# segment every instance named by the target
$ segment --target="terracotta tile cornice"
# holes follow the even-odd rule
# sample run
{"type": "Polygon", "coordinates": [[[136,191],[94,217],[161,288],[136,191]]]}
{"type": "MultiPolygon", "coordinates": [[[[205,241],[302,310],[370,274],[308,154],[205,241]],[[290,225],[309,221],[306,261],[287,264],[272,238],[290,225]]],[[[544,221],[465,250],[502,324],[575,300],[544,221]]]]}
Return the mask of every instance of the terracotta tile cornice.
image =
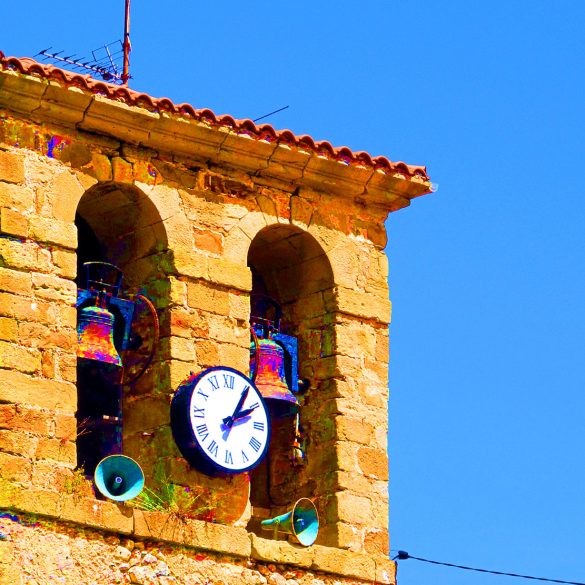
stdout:
{"type": "Polygon", "coordinates": [[[393,162],[382,156],[374,157],[363,151],[355,152],[347,147],[334,147],[327,141],[315,141],[308,135],[297,136],[289,130],[277,130],[269,124],[257,125],[250,119],[237,120],[228,115],[217,115],[209,109],[195,109],[189,104],[176,104],[167,98],[154,98],[122,86],[111,84],[26,58],[7,57],[0,51],[0,106],[41,119],[73,125],[80,129],[103,133],[123,141],[180,154],[206,156],[213,160],[253,172],[321,189],[340,191],[353,196],[363,195],[367,200],[375,200],[392,210],[408,205],[410,199],[430,192],[431,185],[425,167],[393,162]],[[11,83],[7,76],[44,82],[39,86],[11,83]],[[397,196],[388,198],[390,192],[397,196]]]}

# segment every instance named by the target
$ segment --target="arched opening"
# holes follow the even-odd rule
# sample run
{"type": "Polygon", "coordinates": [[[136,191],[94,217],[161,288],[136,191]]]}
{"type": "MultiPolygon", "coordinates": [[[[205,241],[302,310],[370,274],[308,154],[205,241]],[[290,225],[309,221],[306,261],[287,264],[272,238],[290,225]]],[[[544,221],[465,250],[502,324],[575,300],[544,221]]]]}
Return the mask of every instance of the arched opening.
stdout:
{"type": "MultiPolygon", "coordinates": [[[[137,459],[142,448],[141,431],[145,430],[144,411],[130,407],[135,401],[155,393],[159,381],[163,379],[164,361],[156,356],[146,375],[127,386],[119,382],[132,381],[132,374],[145,365],[153,349],[154,328],[158,327],[158,316],[163,316],[168,303],[167,262],[168,242],[160,214],[150,199],[140,190],[131,186],[109,183],[95,185],[83,195],[78,206],[75,221],[78,231],[78,273],[76,281],[79,291],[87,288],[84,266],[86,262],[108,262],[119,268],[123,274],[122,287],[118,296],[133,306],[130,336],[126,338],[126,346],[122,343],[126,330],[127,316],[116,306],[108,307],[113,316],[114,344],[123,364],[123,368],[92,359],[78,359],[77,376],[78,402],[77,422],[78,426],[78,467],[83,468],[87,475],[92,475],[97,464],[103,456],[123,452],[137,459]],[[158,315],[153,314],[146,301],[140,301],[145,297],[151,301],[158,315]]],[[[161,334],[165,334],[165,321],[163,317],[161,334]]]]}
{"type": "Polygon", "coordinates": [[[313,498],[326,493],[326,476],[333,469],[334,435],[328,435],[328,426],[322,414],[323,404],[319,400],[329,375],[325,362],[333,352],[333,273],[327,255],[313,236],[294,226],[277,225],[268,227],[259,232],[252,242],[248,254],[248,264],[253,274],[252,305],[257,295],[266,295],[278,302],[282,310],[280,331],[298,339],[298,376],[310,381],[310,388],[304,394],[299,393],[301,435],[299,443],[306,453],[302,463],[294,456],[295,430],[295,416],[272,418],[272,434],[269,453],[264,462],[252,472],[251,501],[254,511],[254,519],[288,511],[297,499],[303,497],[313,498]]]}

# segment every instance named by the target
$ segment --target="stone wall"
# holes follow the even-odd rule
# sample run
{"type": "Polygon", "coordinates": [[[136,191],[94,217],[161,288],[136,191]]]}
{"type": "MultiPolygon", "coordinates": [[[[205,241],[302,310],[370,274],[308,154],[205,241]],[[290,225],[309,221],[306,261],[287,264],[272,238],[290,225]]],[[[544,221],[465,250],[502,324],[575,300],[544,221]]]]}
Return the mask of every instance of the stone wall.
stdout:
{"type": "Polygon", "coordinates": [[[106,534],[89,528],[71,524],[65,525],[48,520],[13,515],[0,519],[0,585],[22,583],[29,585],[58,584],[112,585],[122,583],[145,585],[230,585],[244,583],[254,585],[357,585],[364,582],[390,583],[395,581],[396,564],[381,559],[377,562],[365,555],[355,555],[349,559],[335,550],[317,546],[312,549],[295,549],[284,543],[276,555],[266,544],[271,544],[254,537],[243,545],[251,555],[245,558],[234,546],[227,546],[216,538],[203,535],[204,526],[199,526],[200,538],[205,538],[208,545],[198,549],[157,540],[138,540],[134,537],[106,534]],[[209,550],[209,544],[214,545],[216,550],[209,550]]]}

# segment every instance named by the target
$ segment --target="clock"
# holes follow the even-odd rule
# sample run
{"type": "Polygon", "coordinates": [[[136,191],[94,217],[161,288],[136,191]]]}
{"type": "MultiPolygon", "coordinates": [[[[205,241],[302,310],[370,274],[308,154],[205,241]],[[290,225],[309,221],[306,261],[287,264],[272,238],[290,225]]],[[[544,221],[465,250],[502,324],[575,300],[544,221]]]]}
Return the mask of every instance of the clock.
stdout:
{"type": "Polygon", "coordinates": [[[174,395],[171,404],[171,427],[175,441],[181,453],[192,466],[209,475],[241,473],[252,469],[261,462],[267,451],[270,434],[270,419],[266,405],[259,391],[248,377],[233,368],[217,366],[192,375],[181,384],[174,395]]]}

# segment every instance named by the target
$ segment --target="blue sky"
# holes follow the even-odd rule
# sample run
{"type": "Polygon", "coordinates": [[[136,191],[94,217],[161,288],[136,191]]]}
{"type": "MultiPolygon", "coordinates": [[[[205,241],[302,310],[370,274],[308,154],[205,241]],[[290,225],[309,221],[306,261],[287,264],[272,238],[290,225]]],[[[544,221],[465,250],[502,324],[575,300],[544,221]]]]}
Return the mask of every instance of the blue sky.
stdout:
{"type": "MultiPolygon", "coordinates": [[[[254,118],[288,104],[289,109],[267,120],[275,126],[413,164],[425,164],[439,191],[413,202],[411,207],[393,214],[388,221],[391,294],[393,305],[389,450],[391,458],[391,546],[420,557],[559,579],[584,581],[585,520],[583,454],[585,397],[584,204],[580,182],[584,167],[585,3],[580,0],[493,2],[371,1],[363,5],[345,0],[289,3],[216,1],[216,3],[134,1],[132,8],[132,88],[238,117],[254,118]]],[[[83,53],[121,37],[123,1],[82,2],[63,0],[59,4],[33,1],[4,5],[1,49],[6,55],[31,56],[47,46],[83,53]]],[[[399,564],[400,585],[472,585],[510,583],[518,580],[435,567],[410,560],[399,564]]]]}

